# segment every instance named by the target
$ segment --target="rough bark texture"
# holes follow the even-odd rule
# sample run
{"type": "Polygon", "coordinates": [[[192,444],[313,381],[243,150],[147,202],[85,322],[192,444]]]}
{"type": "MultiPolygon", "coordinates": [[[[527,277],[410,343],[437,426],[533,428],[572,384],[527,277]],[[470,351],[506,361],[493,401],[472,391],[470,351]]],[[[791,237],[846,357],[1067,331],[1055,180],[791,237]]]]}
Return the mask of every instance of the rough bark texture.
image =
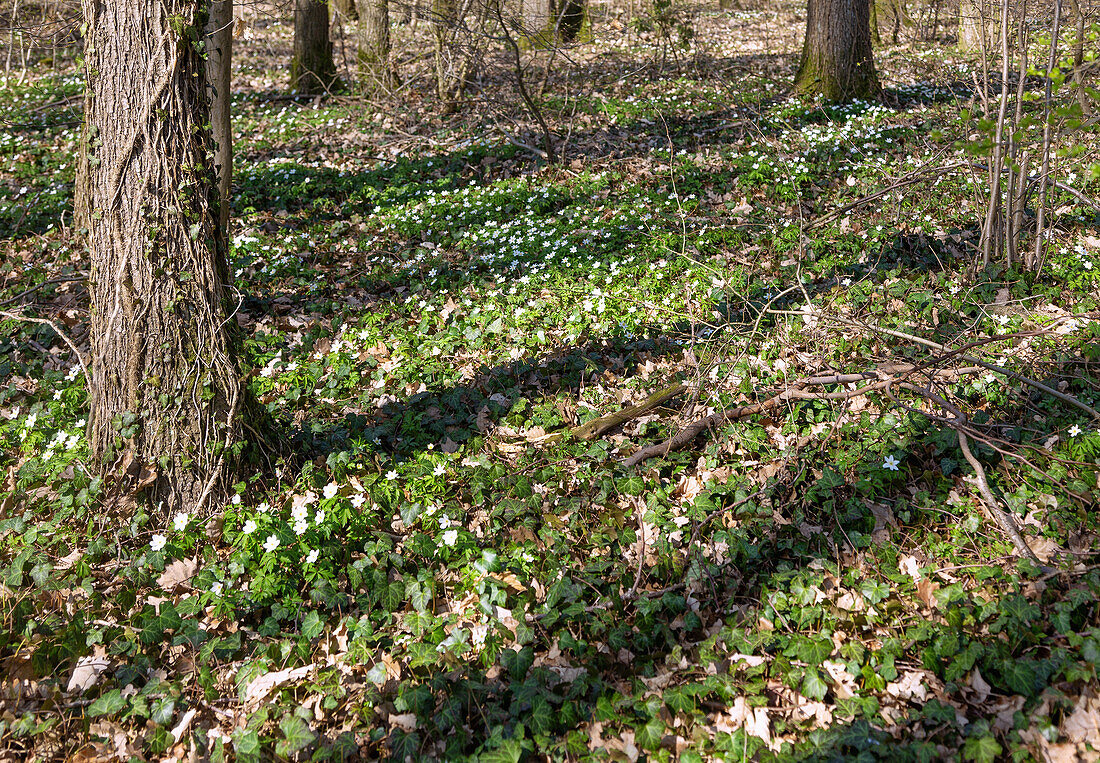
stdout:
{"type": "Polygon", "coordinates": [[[232,319],[223,229],[219,226],[205,64],[198,45],[206,16],[198,0],[83,0],[87,91],[85,114],[89,142],[87,188],[83,203],[88,204],[92,348],[89,430],[92,457],[103,471],[125,453],[157,472],[148,490],[154,503],[169,511],[196,511],[224,498],[229,457],[225,448],[238,442],[242,410],[248,403],[228,325],[232,319]]]}
{"type": "Polygon", "coordinates": [[[867,0],[809,0],[807,12],[807,30],[799,70],[795,80],[795,89],[799,92],[835,101],[842,101],[877,96],[880,88],[873,61],[869,20],[870,6],[867,0]]]}
{"type": "Polygon", "coordinates": [[[393,73],[389,64],[389,59],[391,46],[390,35],[389,4],[387,0],[358,0],[358,58],[360,71],[367,87],[388,89],[393,83],[393,73]]]}
{"type": "Polygon", "coordinates": [[[230,195],[233,151],[231,117],[231,65],[234,17],[232,0],[211,0],[210,14],[206,27],[206,73],[211,92],[210,120],[215,147],[214,161],[218,179],[219,203],[219,224],[223,230],[227,230],[230,211],[230,195]]]}
{"type": "Polygon", "coordinates": [[[296,0],[295,5],[293,54],[290,71],[291,90],[304,94],[317,94],[329,92],[337,81],[329,30],[329,12],[327,2],[314,0],[296,0]]]}
{"type": "Polygon", "coordinates": [[[350,21],[356,21],[358,18],[358,11],[356,5],[355,0],[333,0],[333,7],[339,16],[350,21]]]}
{"type": "Polygon", "coordinates": [[[995,18],[996,11],[991,0],[959,0],[958,46],[961,50],[978,53],[992,50],[992,43],[998,33],[998,25],[995,18]]]}
{"type": "Polygon", "coordinates": [[[522,25],[525,45],[536,47],[549,47],[557,44],[575,42],[585,22],[586,12],[584,0],[522,0],[522,25]]]}

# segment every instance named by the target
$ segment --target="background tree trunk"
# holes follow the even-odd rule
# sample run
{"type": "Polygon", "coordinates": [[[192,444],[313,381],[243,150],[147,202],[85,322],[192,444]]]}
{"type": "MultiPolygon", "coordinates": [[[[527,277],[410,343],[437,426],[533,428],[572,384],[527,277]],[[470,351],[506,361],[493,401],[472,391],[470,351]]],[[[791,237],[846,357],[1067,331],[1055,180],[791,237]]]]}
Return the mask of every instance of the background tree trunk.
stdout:
{"type": "Polygon", "coordinates": [[[88,205],[92,350],[89,431],[92,458],[103,472],[123,453],[156,472],[150,488],[152,501],[168,511],[194,511],[225,499],[230,449],[238,442],[243,411],[250,405],[228,325],[232,319],[224,231],[219,224],[205,63],[197,45],[206,19],[197,0],[120,0],[107,6],[98,0],[84,0],[86,96],[86,123],[89,135],[87,192],[82,202],[88,205]]]}
{"type": "Polygon", "coordinates": [[[293,54],[290,71],[291,89],[297,93],[314,94],[329,92],[337,81],[329,30],[329,12],[327,2],[314,0],[296,0],[295,5],[293,54]]]}
{"type": "Polygon", "coordinates": [[[870,8],[868,0],[809,0],[807,11],[807,30],[799,70],[795,80],[795,89],[802,94],[821,96],[828,100],[844,101],[856,98],[875,96],[881,91],[874,66],[869,22],[870,8]]]}
{"type": "Polygon", "coordinates": [[[218,177],[219,205],[219,223],[223,231],[227,231],[230,213],[230,197],[233,151],[231,117],[231,67],[234,19],[232,0],[212,0],[209,18],[206,27],[207,51],[206,73],[208,82],[212,90],[210,120],[215,147],[214,162],[218,177]]]}
{"type": "Polygon", "coordinates": [[[560,43],[572,43],[577,39],[586,19],[586,9],[584,0],[521,0],[522,17],[523,43],[530,47],[551,47],[560,43]]]}
{"type": "Polygon", "coordinates": [[[333,6],[338,14],[345,19],[352,21],[357,21],[359,17],[356,5],[355,0],[333,0],[333,6]]]}
{"type": "MultiPolygon", "coordinates": [[[[465,87],[467,55],[460,49],[458,27],[460,11],[459,0],[432,0],[431,20],[433,30],[435,74],[437,96],[443,105],[444,112],[449,113],[457,108],[457,102],[461,97],[465,87]]],[[[482,4],[487,6],[488,2],[482,4]]]]}
{"type": "Polygon", "coordinates": [[[991,0],[959,0],[958,46],[962,51],[975,52],[990,51],[992,47],[992,41],[996,38],[998,26],[995,19],[996,12],[991,0]]]}
{"type": "Polygon", "coordinates": [[[360,71],[369,88],[389,88],[393,83],[393,74],[389,65],[389,57],[391,48],[390,33],[389,6],[388,0],[358,0],[358,59],[360,71]]]}

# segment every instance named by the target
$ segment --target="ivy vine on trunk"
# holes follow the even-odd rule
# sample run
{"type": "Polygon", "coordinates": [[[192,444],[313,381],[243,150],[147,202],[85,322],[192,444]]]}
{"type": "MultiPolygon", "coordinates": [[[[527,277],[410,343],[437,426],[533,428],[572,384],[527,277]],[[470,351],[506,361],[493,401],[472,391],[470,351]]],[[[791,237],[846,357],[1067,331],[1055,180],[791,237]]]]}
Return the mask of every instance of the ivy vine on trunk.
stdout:
{"type": "Polygon", "coordinates": [[[202,35],[209,4],[194,0],[84,0],[86,88],[83,209],[91,267],[90,275],[92,348],[89,437],[93,460],[106,472],[115,460],[127,454],[157,474],[147,490],[153,504],[167,511],[199,511],[225,498],[234,457],[242,445],[242,427],[256,408],[240,372],[232,327],[239,296],[230,283],[226,258],[226,233],[220,219],[202,35]]]}

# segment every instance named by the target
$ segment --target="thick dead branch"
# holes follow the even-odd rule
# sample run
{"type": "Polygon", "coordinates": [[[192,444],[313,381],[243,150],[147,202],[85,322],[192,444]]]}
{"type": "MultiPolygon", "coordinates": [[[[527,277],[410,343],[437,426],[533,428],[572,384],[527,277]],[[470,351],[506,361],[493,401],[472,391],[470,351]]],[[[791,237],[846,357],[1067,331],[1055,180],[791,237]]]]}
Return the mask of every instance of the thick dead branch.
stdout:
{"type": "Polygon", "coordinates": [[[584,423],[571,429],[571,434],[575,437],[582,440],[592,440],[614,427],[639,417],[654,408],[683,392],[685,388],[682,383],[676,383],[651,395],[642,402],[638,404],[584,423]]]}

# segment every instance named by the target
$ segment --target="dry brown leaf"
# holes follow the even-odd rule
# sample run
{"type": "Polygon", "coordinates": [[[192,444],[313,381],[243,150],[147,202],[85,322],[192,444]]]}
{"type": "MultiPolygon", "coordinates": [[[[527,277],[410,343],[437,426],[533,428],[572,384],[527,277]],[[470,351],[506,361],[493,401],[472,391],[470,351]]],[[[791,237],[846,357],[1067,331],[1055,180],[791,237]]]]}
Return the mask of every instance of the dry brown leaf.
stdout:
{"type": "Polygon", "coordinates": [[[487,431],[492,427],[492,423],[488,406],[482,406],[476,417],[476,425],[479,431],[483,433],[487,431]]]}
{"type": "MultiPolygon", "coordinates": [[[[66,688],[66,693],[82,693],[93,686],[98,682],[99,676],[110,668],[110,661],[101,653],[82,657],[78,660],[66,688]]],[[[102,652],[101,648],[96,652],[102,652]]]]}
{"type": "Polygon", "coordinates": [[[900,699],[909,700],[915,699],[922,702],[928,698],[929,691],[924,682],[924,675],[916,671],[905,671],[898,680],[887,684],[886,689],[887,693],[900,699]]]}
{"type": "Polygon", "coordinates": [[[934,609],[936,606],[936,601],[935,594],[939,587],[937,583],[927,578],[924,578],[917,582],[916,588],[918,596],[925,605],[934,609]]]}
{"type": "Polygon", "coordinates": [[[971,673],[969,679],[969,686],[975,693],[975,698],[978,703],[983,703],[988,697],[991,691],[991,687],[982,677],[978,668],[974,668],[971,673]]]}
{"type": "Polygon", "coordinates": [[[1028,544],[1032,550],[1041,561],[1048,562],[1054,557],[1064,552],[1060,545],[1052,539],[1044,537],[1028,539],[1028,544]]]}
{"type": "Polygon", "coordinates": [[[309,675],[313,668],[312,664],[291,669],[286,669],[265,674],[254,679],[247,686],[244,701],[246,705],[256,705],[273,690],[281,685],[304,678],[309,675]]]}
{"type": "Polygon", "coordinates": [[[822,666],[834,683],[834,692],[839,699],[847,699],[855,696],[858,687],[855,678],[847,669],[843,663],[827,660],[822,663],[822,666]]]}
{"type": "Polygon", "coordinates": [[[891,529],[896,529],[898,525],[893,513],[891,507],[885,504],[874,503],[867,501],[866,504],[872,513],[875,519],[875,524],[871,534],[873,542],[880,545],[889,541],[891,529]]]}
{"type": "Polygon", "coordinates": [[[173,591],[180,588],[191,589],[190,581],[194,576],[198,568],[197,559],[181,559],[174,561],[167,566],[165,570],[157,579],[158,586],[167,591],[173,591]]]}
{"type": "Polygon", "coordinates": [[[53,568],[56,570],[61,571],[69,569],[83,558],[84,552],[78,549],[74,549],[72,552],[58,560],[53,568]]]}
{"type": "Polygon", "coordinates": [[[170,732],[173,739],[177,744],[181,740],[183,736],[188,730],[192,721],[197,713],[197,708],[190,708],[183,716],[179,722],[170,732]]]}
{"type": "Polygon", "coordinates": [[[1079,697],[1074,710],[1063,722],[1061,729],[1066,738],[1073,742],[1088,743],[1095,747],[1100,747],[1100,701],[1091,692],[1087,691],[1079,697]]]}
{"type": "Polygon", "coordinates": [[[413,713],[406,713],[402,714],[391,714],[388,718],[389,722],[407,732],[414,731],[418,725],[418,721],[417,716],[413,713]]]}

